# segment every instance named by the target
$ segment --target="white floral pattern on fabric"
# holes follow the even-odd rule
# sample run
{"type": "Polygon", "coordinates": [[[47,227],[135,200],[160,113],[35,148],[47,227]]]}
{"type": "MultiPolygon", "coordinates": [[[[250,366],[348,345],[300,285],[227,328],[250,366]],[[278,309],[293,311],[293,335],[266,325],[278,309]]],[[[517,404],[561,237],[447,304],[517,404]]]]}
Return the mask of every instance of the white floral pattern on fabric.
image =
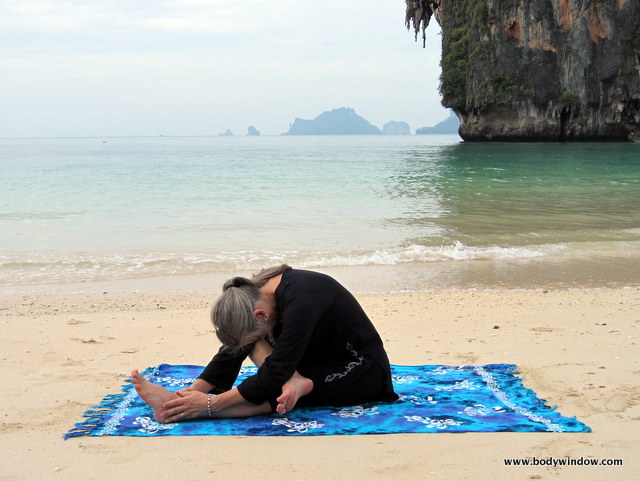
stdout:
{"type": "Polygon", "coordinates": [[[124,398],[120,404],[115,408],[104,424],[100,431],[100,435],[108,435],[116,432],[130,407],[138,397],[138,395],[136,391],[132,389],[124,398]]]}
{"type": "Polygon", "coordinates": [[[564,432],[564,429],[560,425],[538,415],[533,413],[525,408],[518,406],[510,400],[506,393],[501,390],[499,385],[492,374],[481,366],[476,366],[474,369],[483,379],[486,383],[487,387],[492,391],[496,398],[503,402],[503,404],[513,411],[526,417],[532,421],[544,424],[547,428],[547,431],[558,432],[564,432]]]}
{"type": "Polygon", "coordinates": [[[448,368],[442,367],[438,367],[438,368],[432,371],[431,374],[434,375],[444,375],[449,374],[452,370],[448,368]]]}
{"type": "Polygon", "coordinates": [[[499,413],[503,413],[506,411],[500,406],[494,406],[493,408],[489,408],[481,404],[477,404],[472,407],[465,407],[462,411],[458,411],[458,414],[465,414],[469,416],[485,416],[489,414],[499,413]]]}
{"type": "Polygon", "coordinates": [[[343,408],[336,412],[331,413],[332,416],[338,416],[342,418],[358,418],[362,416],[366,416],[377,415],[379,414],[377,407],[365,408],[362,406],[354,406],[352,407],[343,408]]]}
{"type": "Polygon", "coordinates": [[[157,384],[163,384],[169,387],[181,387],[190,386],[196,380],[192,378],[183,379],[179,379],[171,377],[157,377],[152,381],[157,384]]]}
{"type": "Polygon", "coordinates": [[[240,376],[249,375],[255,374],[257,371],[257,367],[251,366],[248,367],[245,366],[241,367],[238,375],[240,376]]]}
{"type": "Polygon", "coordinates": [[[167,430],[172,429],[177,426],[175,423],[169,424],[161,424],[155,421],[149,417],[137,417],[133,423],[135,425],[140,425],[141,427],[138,431],[149,434],[153,434],[157,433],[162,430],[167,430]]]}
{"type": "Polygon", "coordinates": [[[400,395],[398,400],[405,402],[410,402],[417,405],[431,404],[434,405],[438,402],[431,396],[423,397],[412,395],[400,395]]]}
{"type": "Polygon", "coordinates": [[[457,382],[450,386],[436,386],[434,389],[438,391],[442,391],[465,390],[475,390],[479,388],[475,383],[465,380],[466,381],[457,382]]]}
{"type": "Polygon", "coordinates": [[[426,425],[427,427],[441,429],[446,429],[451,426],[457,426],[463,423],[452,419],[446,419],[442,420],[434,419],[428,417],[416,416],[404,416],[408,422],[419,422],[426,425]]]}
{"type": "Polygon", "coordinates": [[[315,421],[305,422],[296,422],[291,420],[287,418],[280,418],[272,420],[272,425],[276,426],[281,425],[287,427],[287,432],[292,432],[305,433],[311,429],[316,429],[321,428],[325,425],[319,423],[315,421]]]}
{"type": "Polygon", "coordinates": [[[402,376],[392,376],[392,381],[396,384],[407,384],[420,379],[419,377],[410,375],[406,375],[402,376]]]}

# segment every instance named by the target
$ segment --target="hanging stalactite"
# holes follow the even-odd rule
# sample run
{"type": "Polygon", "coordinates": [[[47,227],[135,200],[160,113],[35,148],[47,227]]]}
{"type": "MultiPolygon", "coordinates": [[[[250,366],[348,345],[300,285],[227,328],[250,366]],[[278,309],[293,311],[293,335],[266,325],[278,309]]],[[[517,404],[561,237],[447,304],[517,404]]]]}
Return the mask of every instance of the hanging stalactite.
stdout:
{"type": "Polygon", "coordinates": [[[422,32],[423,48],[426,46],[426,35],[425,31],[429,24],[431,17],[440,6],[440,0],[405,0],[406,4],[406,9],[405,24],[408,30],[413,27],[416,42],[420,32],[422,32]]]}

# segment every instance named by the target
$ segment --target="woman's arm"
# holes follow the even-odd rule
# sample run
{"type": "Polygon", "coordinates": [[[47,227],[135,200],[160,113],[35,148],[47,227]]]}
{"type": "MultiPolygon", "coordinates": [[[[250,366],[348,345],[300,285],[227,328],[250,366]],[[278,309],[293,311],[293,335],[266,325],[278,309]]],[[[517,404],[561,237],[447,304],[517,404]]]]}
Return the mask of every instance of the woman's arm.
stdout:
{"type": "Polygon", "coordinates": [[[211,360],[198,377],[198,380],[191,386],[201,391],[206,392],[199,388],[207,385],[197,382],[201,381],[213,386],[208,391],[214,386],[220,390],[225,391],[231,389],[239,373],[242,364],[247,357],[248,351],[233,352],[229,349],[222,346],[217,353],[211,360]]]}
{"type": "Polygon", "coordinates": [[[193,391],[198,391],[203,393],[207,393],[215,388],[215,385],[212,384],[204,380],[205,379],[198,378],[187,388],[179,390],[182,392],[193,391]]]}
{"type": "Polygon", "coordinates": [[[243,398],[237,389],[234,388],[219,395],[209,395],[197,390],[183,390],[178,392],[178,397],[164,403],[161,415],[168,423],[197,418],[218,418],[245,417],[272,412],[269,402],[258,405],[250,403],[243,398]]]}
{"type": "Polygon", "coordinates": [[[275,342],[272,353],[268,356],[256,374],[244,380],[238,387],[242,397],[255,405],[277,397],[282,393],[282,387],[297,373],[298,365],[306,350],[315,328],[316,324],[328,307],[330,298],[323,293],[309,292],[284,300],[282,309],[281,330],[275,342]]]}

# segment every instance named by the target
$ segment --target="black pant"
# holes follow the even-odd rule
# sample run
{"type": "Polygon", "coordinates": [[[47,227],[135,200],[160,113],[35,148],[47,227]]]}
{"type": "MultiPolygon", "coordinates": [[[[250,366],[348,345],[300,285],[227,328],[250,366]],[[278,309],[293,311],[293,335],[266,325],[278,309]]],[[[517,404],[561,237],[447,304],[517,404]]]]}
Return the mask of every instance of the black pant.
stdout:
{"type": "Polygon", "coordinates": [[[300,399],[297,404],[299,406],[351,406],[381,400],[386,390],[386,375],[383,369],[374,362],[367,371],[363,374],[352,384],[342,391],[328,397],[322,395],[321,389],[314,388],[312,392],[300,399]]]}

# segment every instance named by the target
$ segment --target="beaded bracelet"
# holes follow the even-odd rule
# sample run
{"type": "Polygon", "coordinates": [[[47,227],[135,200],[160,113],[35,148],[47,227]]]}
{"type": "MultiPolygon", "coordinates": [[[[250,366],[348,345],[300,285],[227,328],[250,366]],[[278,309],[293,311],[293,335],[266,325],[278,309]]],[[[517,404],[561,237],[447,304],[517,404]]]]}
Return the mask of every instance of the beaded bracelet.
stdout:
{"type": "Polygon", "coordinates": [[[208,416],[211,417],[212,417],[213,412],[211,408],[211,394],[207,394],[207,404],[208,416]]]}

